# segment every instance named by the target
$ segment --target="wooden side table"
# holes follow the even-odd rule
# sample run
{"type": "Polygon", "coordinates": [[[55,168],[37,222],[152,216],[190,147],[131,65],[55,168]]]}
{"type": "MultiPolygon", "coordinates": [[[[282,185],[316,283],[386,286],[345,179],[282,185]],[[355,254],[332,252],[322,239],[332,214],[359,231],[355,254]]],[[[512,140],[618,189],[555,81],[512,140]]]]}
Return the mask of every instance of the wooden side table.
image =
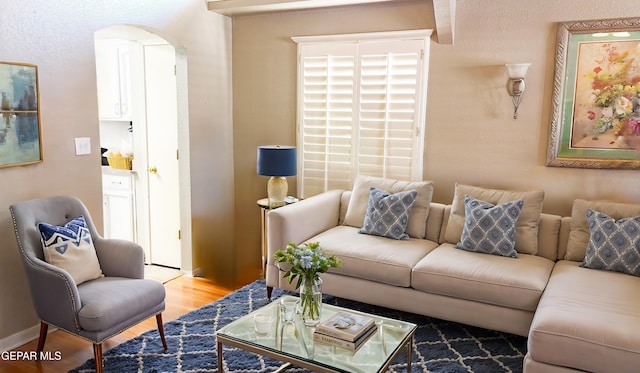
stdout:
{"type": "MultiPolygon", "coordinates": [[[[270,210],[278,208],[283,206],[270,207],[268,198],[263,198],[258,200],[257,199],[257,204],[261,209],[261,248],[262,252],[261,261],[261,278],[264,279],[266,275],[266,268],[268,252],[267,219],[267,215],[270,210]]],[[[285,200],[285,206],[299,201],[294,197],[288,196],[285,200]]]]}

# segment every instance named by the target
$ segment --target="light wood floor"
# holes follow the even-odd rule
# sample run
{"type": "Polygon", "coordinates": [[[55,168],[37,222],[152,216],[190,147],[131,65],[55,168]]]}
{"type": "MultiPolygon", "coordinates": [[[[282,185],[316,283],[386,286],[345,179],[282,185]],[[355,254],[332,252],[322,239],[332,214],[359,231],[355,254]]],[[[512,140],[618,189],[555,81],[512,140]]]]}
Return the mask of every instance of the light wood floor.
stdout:
{"type": "MultiPolygon", "coordinates": [[[[4,373],[25,372],[38,372],[55,373],[66,372],[80,365],[89,359],[93,358],[93,349],[91,343],[62,331],[55,331],[48,335],[44,349],[53,353],[59,351],[61,356],[59,361],[50,360],[41,362],[29,361],[8,361],[0,358],[0,372],[4,373]]],[[[216,286],[206,279],[182,276],[165,283],[166,295],[165,303],[166,307],[163,313],[163,323],[172,320],[192,310],[207,304],[228,294],[232,291],[216,286]]],[[[103,343],[103,351],[105,352],[123,342],[141,334],[151,329],[156,329],[157,325],[154,317],[139,324],[108,340],[103,343]]],[[[13,350],[16,351],[36,351],[37,339],[13,350]]]]}

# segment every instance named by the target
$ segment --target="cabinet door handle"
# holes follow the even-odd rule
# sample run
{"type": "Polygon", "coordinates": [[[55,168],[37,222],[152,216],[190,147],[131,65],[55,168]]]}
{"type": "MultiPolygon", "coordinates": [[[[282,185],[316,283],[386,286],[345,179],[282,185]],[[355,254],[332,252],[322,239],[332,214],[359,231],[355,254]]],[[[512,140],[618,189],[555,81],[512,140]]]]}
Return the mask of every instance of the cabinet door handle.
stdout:
{"type": "Polygon", "coordinates": [[[155,167],[152,167],[148,168],[148,171],[151,173],[156,174],[157,172],[157,168],[155,167]]]}

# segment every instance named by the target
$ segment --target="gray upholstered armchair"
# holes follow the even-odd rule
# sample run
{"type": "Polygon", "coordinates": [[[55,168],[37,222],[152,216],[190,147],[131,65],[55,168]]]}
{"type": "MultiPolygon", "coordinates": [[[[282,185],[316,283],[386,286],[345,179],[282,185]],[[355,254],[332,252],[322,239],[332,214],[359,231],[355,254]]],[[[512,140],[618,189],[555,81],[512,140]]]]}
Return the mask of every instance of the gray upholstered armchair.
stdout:
{"type": "Polygon", "coordinates": [[[44,347],[48,324],[93,342],[97,373],[102,371],[102,342],[118,334],[128,328],[152,316],[156,316],[158,330],[165,350],[167,349],[161,314],[165,307],[165,290],[162,284],[156,281],[144,279],[144,254],[142,248],[134,242],[102,238],[98,233],[84,204],[76,198],[65,196],[57,196],[16,203],[10,206],[15,232],[36,313],[41,321],[40,333],[37,350],[39,356],[44,347]],[[76,285],[69,272],[45,262],[40,233],[37,224],[42,222],[61,226],[80,215],[84,216],[94,244],[100,268],[105,276],[76,285]]]}

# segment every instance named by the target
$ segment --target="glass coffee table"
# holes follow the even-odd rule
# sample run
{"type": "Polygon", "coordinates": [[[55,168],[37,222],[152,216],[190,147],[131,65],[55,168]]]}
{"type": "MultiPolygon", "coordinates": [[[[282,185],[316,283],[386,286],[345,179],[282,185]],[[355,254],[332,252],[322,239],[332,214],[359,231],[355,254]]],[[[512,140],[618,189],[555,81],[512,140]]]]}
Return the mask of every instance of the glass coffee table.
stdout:
{"type": "Polygon", "coordinates": [[[407,355],[407,372],[411,372],[411,354],[413,338],[417,325],[410,323],[378,316],[326,304],[322,305],[322,321],[337,312],[343,311],[364,315],[375,319],[378,328],[374,335],[355,352],[350,350],[319,342],[314,342],[313,337],[314,328],[305,326],[298,314],[293,323],[281,323],[279,319],[279,299],[232,322],[217,331],[218,372],[223,372],[223,346],[228,345],[284,362],[281,371],[291,365],[319,372],[360,372],[365,373],[386,371],[395,358],[404,350],[407,355]],[[255,331],[254,317],[257,313],[271,315],[272,322],[266,333],[259,333],[255,331]]]}

